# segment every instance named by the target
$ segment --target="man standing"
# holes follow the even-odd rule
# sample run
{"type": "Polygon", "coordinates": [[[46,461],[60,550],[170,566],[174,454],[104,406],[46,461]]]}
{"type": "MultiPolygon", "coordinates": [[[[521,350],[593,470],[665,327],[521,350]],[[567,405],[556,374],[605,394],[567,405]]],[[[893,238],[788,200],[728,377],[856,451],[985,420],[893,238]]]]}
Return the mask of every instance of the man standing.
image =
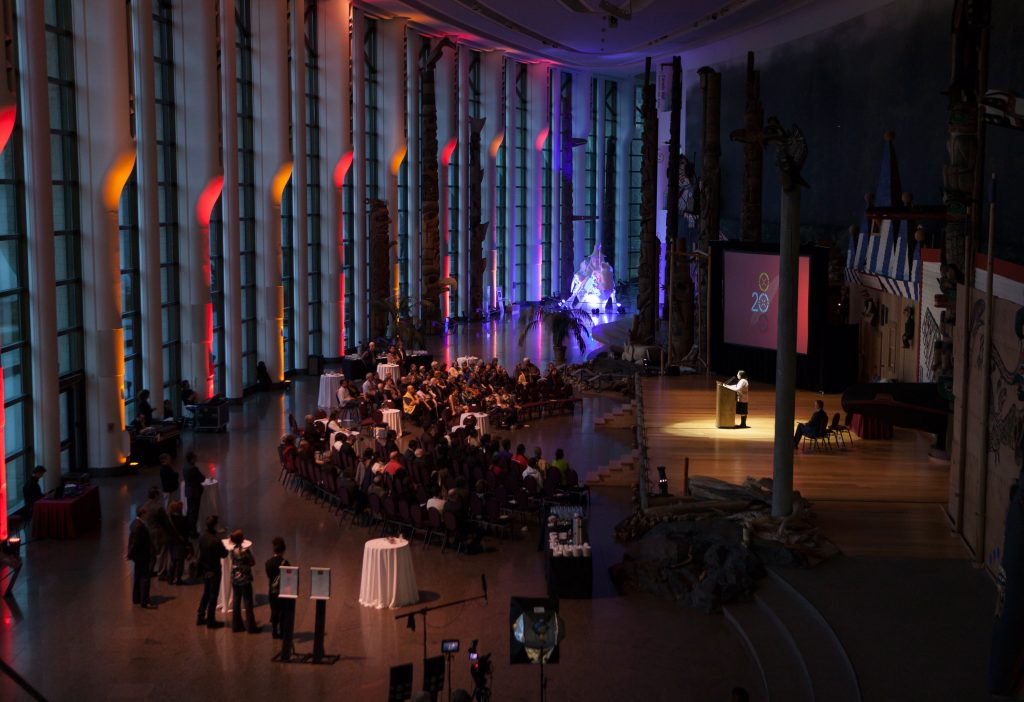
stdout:
{"type": "Polygon", "coordinates": [[[183,471],[183,478],[185,485],[185,496],[187,504],[187,516],[189,528],[189,535],[193,538],[198,537],[197,525],[204,486],[205,477],[196,464],[196,454],[190,450],[186,455],[186,465],[183,471]]]}
{"type": "Polygon", "coordinates": [[[159,456],[161,490],[163,494],[165,507],[167,506],[173,494],[180,489],[179,482],[179,473],[176,471],[171,463],[171,458],[169,454],[164,453],[159,456]]]}
{"type": "Polygon", "coordinates": [[[366,369],[369,370],[376,367],[376,349],[375,342],[371,341],[361,355],[361,359],[366,369]]]}
{"type": "Polygon", "coordinates": [[[748,428],[746,423],[748,411],[749,385],[745,371],[739,370],[736,375],[737,380],[734,384],[728,385],[724,385],[725,388],[736,392],[736,414],[741,415],[741,421],[740,428],[748,428]]]}
{"type": "Polygon", "coordinates": [[[44,493],[40,484],[40,480],[47,470],[41,465],[36,465],[32,471],[30,479],[26,482],[23,488],[24,512],[26,518],[30,519],[34,503],[43,498],[44,493]]]}
{"type": "Polygon", "coordinates": [[[203,592],[198,611],[197,625],[205,625],[210,628],[222,628],[224,624],[216,620],[215,614],[222,573],[222,559],[228,556],[228,552],[217,532],[219,519],[217,515],[212,515],[206,519],[206,529],[199,541],[199,550],[198,569],[203,581],[203,592]]]}
{"type": "Polygon", "coordinates": [[[828,423],[828,417],[824,409],[823,401],[819,399],[814,402],[815,410],[807,423],[798,423],[794,437],[794,450],[798,447],[802,437],[815,438],[824,436],[827,431],[828,423]]]}
{"type": "Polygon", "coordinates": [[[268,599],[271,611],[272,638],[277,639],[282,638],[282,610],[280,596],[280,567],[290,565],[283,555],[286,549],[283,537],[274,537],[272,541],[273,556],[265,562],[265,569],[269,583],[268,599]]]}
{"type": "Polygon", "coordinates": [[[131,526],[128,543],[127,559],[133,561],[133,577],[132,602],[146,609],[155,608],[150,602],[150,593],[151,571],[153,554],[152,543],[149,529],[145,521],[146,509],[141,506],[136,509],[136,517],[131,526]]]}

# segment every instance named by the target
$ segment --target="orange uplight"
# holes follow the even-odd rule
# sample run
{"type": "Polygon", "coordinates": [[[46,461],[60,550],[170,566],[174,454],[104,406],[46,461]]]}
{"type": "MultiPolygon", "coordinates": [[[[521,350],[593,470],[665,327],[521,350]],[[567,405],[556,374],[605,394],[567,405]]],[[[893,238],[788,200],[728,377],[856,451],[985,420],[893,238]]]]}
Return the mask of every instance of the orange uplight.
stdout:
{"type": "Polygon", "coordinates": [[[221,175],[211,179],[201,192],[197,200],[196,211],[197,220],[201,227],[209,227],[213,209],[222,192],[224,177],[221,175]]]}
{"type": "Polygon", "coordinates": [[[125,184],[130,176],[135,164],[136,153],[134,147],[123,152],[115,158],[104,179],[101,191],[103,205],[110,210],[114,210],[118,208],[121,194],[125,184]]]}
{"type": "Polygon", "coordinates": [[[390,171],[392,175],[397,176],[407,153],[407,146],[404,144],[394,152],[390,161],[390,171]]]}
{"type": "Polygon", "coordinates": [[[354,153],[351,149],[338,160],[333,173],[333,179],[335,187],[339,189],[343,187],[344,181],[353,161],[354,153]]]}
{"type": "Polygon", "coordinates": [[[453,137],[444,147],[442,151],[441,160],[442,165],[447,168],[449,165],[454,152],[457,146],[458,141],[457,137],[453,137]]]}
{"type": "Polygon", "coordinates": [[[499,132],[491,142],[489,148],[489,153],[492,158],[497,158],[498,153],[502,143],[504,139],[504,131],[499,132]]]}
{"type": "Polygon", "coordinates": [[[289,161],[281,165],[273,177],[271,183],[270,192],[273,203],[277,206],[280,206],[284,190],[291,176],[293,164],[289,161]]]}

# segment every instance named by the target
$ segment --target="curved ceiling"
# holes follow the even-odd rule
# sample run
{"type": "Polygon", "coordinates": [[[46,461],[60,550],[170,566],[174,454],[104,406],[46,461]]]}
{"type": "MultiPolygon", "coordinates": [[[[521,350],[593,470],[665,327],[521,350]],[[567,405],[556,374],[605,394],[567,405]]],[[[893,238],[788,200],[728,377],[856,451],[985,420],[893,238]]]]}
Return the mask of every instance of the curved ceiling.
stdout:
{"type": "Polygon", "coordinates": [[[640,69],[645,57],[659,58],[676,54],[683,55],[723,44],[741,43],[757,35],[760,46],[736,46],[737,54],[749,49],[764,48],[765,42],[778,42],[830,26],[892,0],[375,0],[357,3],[374,15],[409,18],[415,27],[427,34],[450,35],[481,49],[504,49],[526,60],[545,60],[565,66],[607,73],[625,73],[640,69]]]}

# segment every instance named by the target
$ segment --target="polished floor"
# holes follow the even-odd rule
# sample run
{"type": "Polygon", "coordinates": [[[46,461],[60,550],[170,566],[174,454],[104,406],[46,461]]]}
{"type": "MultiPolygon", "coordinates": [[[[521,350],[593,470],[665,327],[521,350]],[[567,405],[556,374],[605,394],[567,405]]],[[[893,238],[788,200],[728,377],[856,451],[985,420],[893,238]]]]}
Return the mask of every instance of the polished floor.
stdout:
{"type": "MultiPolygon", "coordinates": [[[[393,612],[364,609],[357,601],[365,529],[341,525],[328,511],[279,486],[275,450],[290,411],[300,415],[315,403],[316,378],[296,378],[287,393],[255,395],[233,408],[227,435],[185,433],[183,449],[196,449],[202,466],[221,481],[223,523],[246,530],[260,563],[270,555],[270,538],[283,535],[296,565],[332,567],[333,598],[327,608],[326,651],[342,656],[334,666],[287,666],[270,662],[276,647],[268,632],[256,637],[194,626],[199,587],[153,583],[159,609],[148,612],[130,605],[130,565],[124,560],[129,516],[157,475],[153,467],[123,478],[100,479],[104,521],[100,533],[73,541],[30,541],[24,548],[25,566],[13,597],[0,603],[0,655],[51,700],[156,700],[185,698],[226,700],[317,699],[385,700],[390,666],[414,661],[416,680],[422,680],[422,627],[410,632],[402,615],[415,607],[393,612]]],[[[595,556],[594,599],[561,601],[567,631],[560,664],[547,667],[549,700],[727,700],[734,685],[747,687],[755,700],[766,699],[755,662],[724,617],[701,614],[641,595],[617,596],[606,573],[622,552],[611,538],[612,526],[629,512],[629,490],[609,488],[594,490],[591,535],[595,556]]],[[[799,573],[820,609],[859,623],[849,628],[856,669],[876,676],[877,687],[897,694],[863,699],[912,699],[898,683],[885,688],[885,671],[865,634],[899,629],[902,649],[933,652],[932,658],[908,656],[901,664],[912,682],[935,680],[926,699],[973,699],[962,691],[977,690],[984,663],[976,653],[987,623],[976,616],[991,605],[991,584],[961,560],[943,561],[941,582],[904,553],[893,559],[866,559],[851,553],[817,569],[799,573]],[[926,595],[914,604],[913,629],[900,629],[904,619],[887,578],[926,587],[926,595]],[[850,594],[832,596],[841,585],[850,594]],[[943,640],[952,627],[959,636],[943,640]]],[[[434,612],[427,619],[428,655],[438,654],[442,638],[479,639],[481,650],[495,654],[494,701],[539,699],[539,669],[509,665],[508,607],[511,596],[541,596],[545,589],[535,527],[509,541],[488,539],[489,552],[471,557],[415,547],[413,557],[422,602],[435,605],[480,594],[480,573],[488,575],[489,599],[434,612]]],[[[513,436],[550,454],[560,446],[581,475],[629,449],[622,438],[594,430],[592,420],[619,404],[615,398],[586,398],[574,416],[538,421],[513,436]]],[[[512,321],[461,326],[431,349],[435,354],[497,356],[511,365],[524,354],[543,364],[552,354],[538,333],[528,338],[524,352],[512,321]]],[[[311,649],[314,609],[308,600],[299,600],[296,627],[300,651],[311,649]]],[[[861,508],[837,500],[834,523],[861,522],[861,508]]],[[[451,675],[455,687],[471,687],[466,657],[455,657],[451,675]]],[[[26,698],[10,681],[0,675],[0,701],[26,698]]],[[[258,598],[257,619],[265,625],[270,614],[264,598],[258,598]]],[[[265,578],[257,577],[257,593],[265,590],[265,578]]]]}

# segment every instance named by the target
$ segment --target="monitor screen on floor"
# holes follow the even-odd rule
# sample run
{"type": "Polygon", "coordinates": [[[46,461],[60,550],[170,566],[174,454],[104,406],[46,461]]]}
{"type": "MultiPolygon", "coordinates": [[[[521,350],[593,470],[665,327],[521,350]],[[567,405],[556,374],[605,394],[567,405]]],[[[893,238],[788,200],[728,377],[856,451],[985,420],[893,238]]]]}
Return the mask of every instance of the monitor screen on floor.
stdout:
{"type": "MultiPolygon", "coordinates": [[[[723,342],[731,344],[777,350],[778,327],[779,256],[775,254],[726,250],[723,259],[722,281],[724,318],[723,323],[723,342]]],[[[808,301],[810,256],[800,256],[798,275],[797,353],[806,355],[808,342],[808,301]]]]}

